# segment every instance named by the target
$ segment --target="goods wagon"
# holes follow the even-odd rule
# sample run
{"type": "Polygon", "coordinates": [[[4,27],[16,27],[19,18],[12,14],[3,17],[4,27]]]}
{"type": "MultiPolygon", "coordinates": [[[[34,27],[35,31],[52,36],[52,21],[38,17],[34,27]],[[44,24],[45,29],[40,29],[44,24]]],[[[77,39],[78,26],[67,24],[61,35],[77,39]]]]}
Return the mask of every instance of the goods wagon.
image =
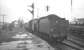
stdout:
{"type": "Polygon", "coordinates": [[[47,35],[51,36],[55,38],[60,37],[58,38],[62,37],[60,38],[66,37],[68,31],[68,27],[69,23],[68,20],[63,19],[65,18],[60,18],[59,16],[52,14],[49,15],[44,17],[42,17],[38,19],[36,19],[29,21],[29,29],[33,31],[29,31],[31,32],[35,32],[49,34],[47,35]],[[33,24],[32,25],[32,23],[33,23],[33,24]]]}

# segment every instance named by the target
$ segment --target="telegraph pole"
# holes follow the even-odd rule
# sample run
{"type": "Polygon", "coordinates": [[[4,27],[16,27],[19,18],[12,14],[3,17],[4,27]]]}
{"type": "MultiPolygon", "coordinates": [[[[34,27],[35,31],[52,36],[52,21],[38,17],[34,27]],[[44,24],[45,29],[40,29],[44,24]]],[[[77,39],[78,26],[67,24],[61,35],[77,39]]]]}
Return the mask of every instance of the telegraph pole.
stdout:
{"type": "Polygon", "coordinates": [[[0,16],[2,16],[3,23],[4,25],[5,16],[7,15],[3,14],[1,15],[0,16]]]}

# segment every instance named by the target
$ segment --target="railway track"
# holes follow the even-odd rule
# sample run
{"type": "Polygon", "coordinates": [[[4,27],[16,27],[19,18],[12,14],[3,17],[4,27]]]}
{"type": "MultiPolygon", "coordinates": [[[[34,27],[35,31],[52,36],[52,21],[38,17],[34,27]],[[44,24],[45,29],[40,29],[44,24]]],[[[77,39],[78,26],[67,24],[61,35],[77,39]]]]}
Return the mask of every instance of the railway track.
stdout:
{"type": "Polygon", "coordinates": [[[70,40],[65,40],[61,43],[73,49],[78,50],[84,50],[84,46],[74,42],[70,40]]]}
{"type": "Polygon", "coordinates": [[[62,48],[60,49],[55,49],[58,50],[84,50],[84,46],[77,43],[71,40],[66,40],[59,42],[61,41],[56,41],[56,39],[50,38],[47,34],[41,33],[34,33],[36,32],[32,33],[44,40],[50,45],[54,48],[62,48]]]}

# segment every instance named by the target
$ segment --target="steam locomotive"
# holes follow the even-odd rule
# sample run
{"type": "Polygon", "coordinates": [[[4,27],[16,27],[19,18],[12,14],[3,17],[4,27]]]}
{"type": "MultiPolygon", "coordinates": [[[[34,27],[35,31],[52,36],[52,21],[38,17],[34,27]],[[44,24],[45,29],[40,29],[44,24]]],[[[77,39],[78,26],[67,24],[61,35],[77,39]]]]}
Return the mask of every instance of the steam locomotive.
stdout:
{"type": "Polygon", "coordinates": [[[38,19],[34,19],[29,21],[28,29],[27,27],[26,27],[28,31],[32,33],[32,32],[36,32],[40,34],[40,33],[44,34],[42,33],[47,34],[50,36],[48,37],[51,37],[63,40],[67,35],[68,31],[68,27],[69,23],[68,20],[67,20],[64,18],[60,18],[59,16],[52,14],[50,14],[50,15],[42,17],[38,19]]]}

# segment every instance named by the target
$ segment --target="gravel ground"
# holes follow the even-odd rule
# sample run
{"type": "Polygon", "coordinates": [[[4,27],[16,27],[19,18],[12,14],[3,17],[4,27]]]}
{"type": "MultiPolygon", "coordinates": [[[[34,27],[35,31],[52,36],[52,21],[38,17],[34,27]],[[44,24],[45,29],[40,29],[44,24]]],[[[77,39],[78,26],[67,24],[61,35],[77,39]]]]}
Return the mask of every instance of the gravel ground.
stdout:
{"type": "Polygon", "coordinates": [[[54,50],[54,48],[53,48],[46,43],[36,44],[29,43],[27,40],[24,44],[24,41],[11,41],[13,42],[3,43],[0,45],[0,50],[54,50]]]}

